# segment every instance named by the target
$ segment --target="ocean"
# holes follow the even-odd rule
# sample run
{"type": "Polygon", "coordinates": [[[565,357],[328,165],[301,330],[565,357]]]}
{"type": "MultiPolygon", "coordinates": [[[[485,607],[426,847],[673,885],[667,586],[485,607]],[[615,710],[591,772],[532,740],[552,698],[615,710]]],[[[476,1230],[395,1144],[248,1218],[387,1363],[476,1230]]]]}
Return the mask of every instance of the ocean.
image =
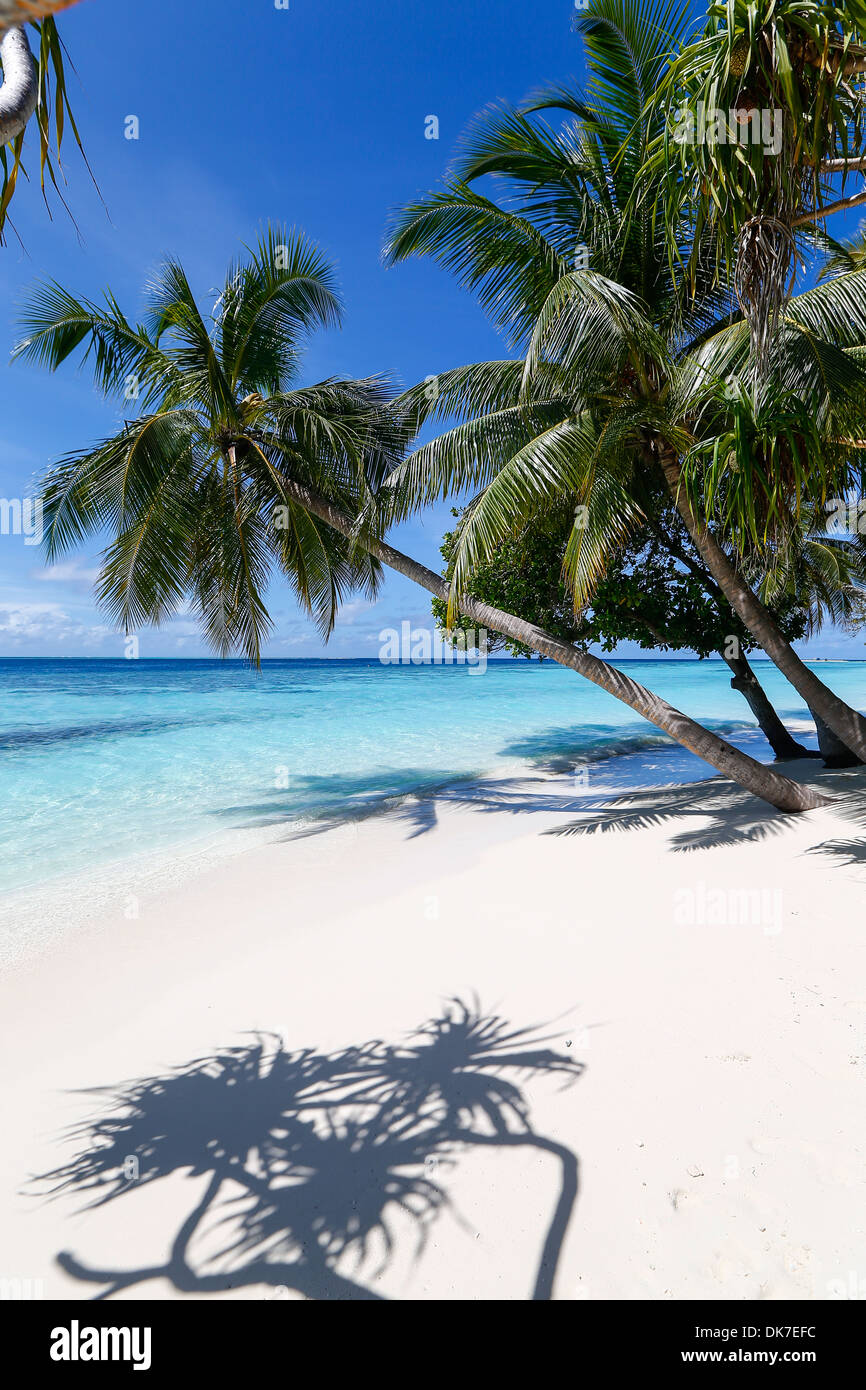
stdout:
{"type": "MultiPolygon", "coordinates": [[[[0,802],[4,809],[0,893],[13,893],[153,855],[217,849],[240,831],[274,833],[309,824],[338,810],[363,812],[383,797],[481,776],[511,776],[522,770],[573,771],[652,749],[652,779],[672,781],[712,774],[710,769],[676,747],[615,699],[558,665],[514,660],[489,662],[486,671],[456,666],[383,666],[376,660],[292,660],[267,662],[259,675],[240,662],[197,660],[11,660],[0,660],[0,802]]],[[[617,663],[664,698],[767,761],[772,757],[721,661],[655,661],[617,663]]],[[[807,712],[792,687],[766,662],[755,667],[782,716],[802,732],[807,728],[807,712]]],[[[815,669],[847,700],[862,707],[866,693],[866,663],[822,662],[815,669]]],[[[648,775],[646,756],[636,764],[642,780],[648,775]]]]}

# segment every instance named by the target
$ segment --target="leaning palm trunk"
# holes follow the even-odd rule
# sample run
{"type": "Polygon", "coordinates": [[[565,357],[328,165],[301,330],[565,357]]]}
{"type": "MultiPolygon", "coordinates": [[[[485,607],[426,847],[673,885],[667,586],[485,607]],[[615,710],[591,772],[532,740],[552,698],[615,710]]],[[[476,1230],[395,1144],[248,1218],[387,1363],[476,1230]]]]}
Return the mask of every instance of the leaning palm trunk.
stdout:
{"type": "Polygon", "coordinates": [[[709,529],[697,516],[686,494],[678,461],[671,453],[662,453],[660,462],[668,488],[698,552],[732,607],[766,653],[808,705],[858,758],[866,760],[866,719],[837,696],[807,667],[784,636],[769,612],[735,569],[709,529]]]}
{"type": "MultiPolygon", "coordinates": [[[[627,705],[693,753],[755,795],[784,812],[798,812],[826,804],[829,800],[810,788],[794,782],[738,750],[606,662],[563,642],[535,625],[477,600],[461,597],[458,610],[481,628],[498,632],[577,672],[627,705]]],[[[441,600],[448,601],[450,592],[446,580],[383,541],[368,537],[362,542],[380,562],[407,577],[441,600]]],[[[295,502],[349,539],[357,536],[351,517],[330,504],[326,498],[299,483],[284,479],[285,491],[295,502]]]]}
{"type": "MultiPolygon", "coordinates": [[[[774,708],[746,656],[741,651],[736,657],[723,651],[722,655],[732,674],[731,687],[744,697],[775,755],[777,761],[790,760],[822,756],[817,751],[808,749],[793,738],[774,708]]],[[[719,604],[721,611],[729,611],[729,606],[721,590],[703,565],[659,532],[660,536],[667,541],[669,553],[699,579],[706,592],[719,604]]],[[[653,636],[663,644],[663,634],[651,629],[653,636]]]]}
{"type": "MultiPolygon", "coordinates": [[[[709,262],[720,255],[727,219],[710,217],[718,169],[726,173],[724,202],[744,199],[744,167],[755,178],[741,148],[710,160],[701,172],[706,189],[687,183],[711,142],[690,142],[686,162],[671,158],[670,102],[647,103],[647,93],[680,81],[688,93],[699,61],[689,47],[682,72],[669,64],[672,47],[690,45],[688,6],[639,6],[632,0],[592,0],[579,26],[584,37],[591,95],[553,87],[516,112],[507,107],[484,115],[464,141],[447,188],[405,207],[393,226],[387,248],[388,263],[429,254],[454,272],[521,351],[523,366],[483,363],[439,379],[432,396],[418,387],[408,398],[424,419],[457,411],[462,425],[414,454],[409,501],[414,506],[468,486],[477,492],[462,529],[453,575],[458,589],[478,558],[490,559],[497,541],[555,500],[573,495],[587,513],[588,526],[575,526],[566,559],[566,574],[580,602],[590,595],[608,554],[640,520],[645,440],[653,433],[668,437],[658,450],[671,490],[698,552],[741,620],[802,696],[857,756],[866,756],[866,720],[837,697],[806,667],[681,494],[676,438],[685,446],[692,407],[676,403],[675,380],[707,381],[699,346],[715,338],[701,325],[716,318],[716,293],[709,262]],[[561,133],[532,122],[536,113],[559,108],[567,122],[561,133]],[[669,197],[657,203],[652,181],[666,164],[671,176],[669,197]],[[670,274],[691,240],[695,246],[688,275],[670,274]],[[671,375],[669,354],[695,331],[696,337],[671,375]],[[486,180],[500,178],[508,194],[500,203],[486,196],[486,180]],[[657,211],[665,227],[669,255],[649,228],[657,211]],[[574,242],[582,238],[581,261],[573,262],[574,242]]],[[[787,294],[790,229],[765,218],[746,230],[737,289],[753,330],[753,345],[767,344],[787,294]]],[[[862,321],[846,335],[840,297],[832,312],[815,312],[798,326],[819,363],[833,350],[827,334],[847,343],[863,342],[862,321]]],[[[827,404],[863,383],[853,358],[848,372],[823,367],[827,404]]],[[[735,360],[720,338],[716,365],[735,360]]],[[[731,109],[750,109],[745,87],[731,109]]],[[[787,216],[790,203],[777,201],[775,217],[787,216]]],[[[752,201],[773,195],[762,183],[752,201]]],[[[797,368],[791,379],[806,383],[805,369],[797,368]]],[[[770,172],[785,168],[786,150],[770,172]]]]}
{"type": "Polygon", "coordinates": [[[24,28],[13,28],[0,37],[0,61],[3,71],[3,82],[0,88],[0,147],[14,141],[26,127],[37,108],[39,88],[37,69],[24,28]]]}
{"type": "Polygon", "coordinates": [[[0,87],[0,147],[10,143],[23,131],[36,110],[39,92],[37,68],[31,52],[24,25],[54,16],[78,0],[0,0],[0,63],[3,73],[3,81],[0,87]]]}

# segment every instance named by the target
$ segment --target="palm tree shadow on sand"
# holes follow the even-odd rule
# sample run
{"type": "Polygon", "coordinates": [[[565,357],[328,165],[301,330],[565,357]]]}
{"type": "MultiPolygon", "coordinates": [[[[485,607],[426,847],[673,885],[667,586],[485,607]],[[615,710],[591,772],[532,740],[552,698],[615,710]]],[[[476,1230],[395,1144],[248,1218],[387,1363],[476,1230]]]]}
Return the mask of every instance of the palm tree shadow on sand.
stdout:
{"type": "Polygon", "coordinates": [[[560,1173],[559,1193],[545,1234],[531,1298],[551,1299],[561,1249],[578,1193],[578,1159],[567,1147],[534,1132],[527,1101],[513,1077],[557,1073],[567,1086],[581,1076],[583,1065],[545,1046],[553,1039],[534,1029],[515,1029],[501,1018],[455,999],[400,1045],[374,1041],[327,1055],[312,1048],[290,1053],[272,1035],[255,1035],[255,1042],[198,1059],[163,1075],[90,1092],[103,1098],[103,1112],[68,1131],[78,1148],[66,1164],[33,1180],[37,1190],[52,1197],[85,1193],[89,1208],[102,1206],[175,1174],[207,1181],[203,1195],[177,1231],[164,1264],[127,1270],[90,1268],[67,1251],[57,1261],[70,1276],[102,1287],[100,1299],[152,1279],[166,1278],[179,1293],[202,1295],[258,1284],[293,1291],[316,1300],[382,1299],[356,1272],[374,1254],[379,1274],[395,1253],[394,1218],[400,1211],[416,1230],[418,1256],[437,1217],[451,1205],[440,1174],[472,1148],[529,1146],[557,1160],[560,1173]],[[219,1247],[203,1264],[190,1249],[206,1221],[222,1235],[219,1247]],[[355,1278],[337,1269],[353,1260],[355,1278]]]}
{"type": "MultiPolygon", "coordinates": [[[[580,819],[561,824],[542,832],[548,835],[575,836],[641,829],[679,821],[687,824],[668,841],[670,850],[681,853],[707,848],[731,846],[742,843],[757,843],[785,833],[799,824],[802,817],[774,811],[734,783],[716,778],[691,784],[638,789],[616,797],[585,801],[580,819]]],[[[862,769],[822,775],[820,786],[833,800],[829,808],[835,816],[861,827],[866,826],[866,807],[862,769]]],[[[866,839],[826,840],[807,849],[808,854],[824,854],[850,865],[866,863],[866,839]]]]}
{"type": "MultiPolygon", "coordinates": [[[[369,819],[383,819],[405,826],[409,839],[436,829],[439,809],[446,805],[482,815],[537,816],[578,814],[579,819],[567,820],[540,832],[545,835],[565,837],[641,829],[680,821],[686,823],[669,840],[669,849],[676,853],[765,841],[795,828],[802,818],[777,811],[727,779],[711,778],[692,783],[639,788],[617,795],[592,796],[565,792],[550,779],[522,777],[471,781],[376,800],[362,809],[335,807],[322,809],[313,824],[285,836],[286,841],[302,841],[326,835],[333,829],[369,819]]],[[[841,820],[866,828],[863,769],[823,774],[819,784],[832,798],[831,811],[841,820]]],[[[866,864],[866,838],[836,838],[817,844],[806,852],[834,857],[840,864],[866,864]]]]}

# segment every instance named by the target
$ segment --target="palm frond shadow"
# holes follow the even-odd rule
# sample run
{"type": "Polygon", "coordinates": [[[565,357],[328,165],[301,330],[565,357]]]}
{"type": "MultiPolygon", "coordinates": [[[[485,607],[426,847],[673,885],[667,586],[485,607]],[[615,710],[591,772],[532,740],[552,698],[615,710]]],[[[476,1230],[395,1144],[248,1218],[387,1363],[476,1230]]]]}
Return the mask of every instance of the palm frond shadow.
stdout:
{"type": "MultiPolygon", "coordinates": [[[[581,819],[547,829],[544,834],[559,836],[584,836],[600,833],[625,832],[659,826],[678,820],[695,820],[699,824],[681,830],[669,839],[669,849],[681,853],[716,847],[728,847],[744,843],[758,843],[785,833],[801,822],[800,815],[788,815],[773,810],[730,781],[715,778],[692,784],[640,789],[615,797],[583,802],[581,819]]],[[[820,788],[832,797],[832,815],[866,826],[866,802],[863,795],[863,778],[858,769],[822,775],[820,788]]],[[[811,847],[806,853],[825,853],[852,864],[866,861],[866,840],[830,840],[811,847]]]]}
{"type": "MultiPolygon", "coordinates": [[[[370,820],[385,819],[405,827],[408,840],[437,829],[440,807],[451,805],[474,810],[480,814],[505,813],[514,814],[565,813],[578,810],[585,804],[584,797],[557,790],[548,777],[529,777],[490,779],[469,778],[456,780],[452,777],[435,783],[426,783],[409,790],[367,792],[363,795],[350,796],[308,809],[309,823],[301,828],[291,828],[283,838],[288,842],[308,840],[349,825],[358,825],[370,820]]],[[[282,821],[294,826],[299,818],[295,804],[284,809],[272,804],[266,816],[263,807],[234,807],[229,814],[235,817],[244,812],[258,817],[242,822],[245,828],[279,825],[282,821]]]]}
{"type": "MultiPolygon", "coordinates": [[[[285,835],[288,842],[320,837],[337,828],[374,819],[386,819],[405,827],[410,840],[437,828],[441,806],[454,806],[483,815],[580,815],[577,819],[546,829],[542,834],[565,837],[638,830],[682,819],[696,822],[671,837],[668,848],[677,853],[748,843],[756,844],[791,830],[802,818],[778,812],[724,778],[709,778],[697,782],[631,790],[620,795],[588,796],[585,791],[572,792],[558,789],[548,776],[471,780],[382,795],[367,800],[325,806],[316,811],[310,824],[285,835]]],[[[862,771],[855,769],[821,774],[821,787],[833,797],[833,814],[866,827],[862,771]]],[[[852,864],[866,861],[866,840],[838,840],[815,846],[808,853],[823,852],[852,864]]],[[[804,765],[803,775],[815,779],[814,766],[804,765]]],[[[792,765],[787,772],[794,777],[797,771],[792,765]]]]}
{"type": "Polygon", "coordinates": [[[216,813],[220,818],[231,821],[236,828],[265,828],[284,824],[295,825],[302,819],[310,823],[299,831],[292,831],[287,838],[307,838],[339,825],[355,824],[384,815],[395,814],[419,825],[418,833],[436,825],[435,798],[470,778],[462,779],[445,770],[405,768],[394,774],[380,770],[371,774],[353,777],[344,774],[312,775],[294,774],[290,790],[252,804],[228,806],[216,813]]]}
{"type": "Polygon", "coordinates": [[[848,840],[842,839],[829,840],[808,850],[808,854],[821,853],[835,860],[842,866],[852,866],[866,865],[866,836],[865,838],[848,840]]]}
{"type": "MultiPolygon", "coordinates": [[[[348,824],[379,817],[405,826],[410,839],[437,828],[440,807],[450,805],[482,815],[567,815],[578,812],[580,818],[543,830],[541,834],[568,837],[656,827],[678,819],[694,820],[695,825],[679,831],[668,842],[673,853],[759,842],[785,833],[800,821],[800,817],[777,812],[727,780],[713,778],[690,784],[654,787],[599,797],[556,790],[549,779],[520,777],[444,786],[371,801],[362,808],[328,807],[319,812],[314,822],[285,836],[288,841],[311,839],[348,824]]],[[[825,774],[821,783],[834,797],[834,813],[863,822],[863,798],[860,789],[835,788],[831,774],[825,774]]],[[[848,851],[856,850],[858,842],[852,841],[848,851]]]]}
{"type": "Polygon", "coordinates": [[[104,1298],[152,1279],[166,1279],[177,1292],[203,1295],[257,1284],[295,1291],[311,1299],[381,1300],[371,1284],[395,1253],[395,1220],[415,1227],[418,1255],[435,1220],[452,1207],[442,1174],[471,1148],[528,1146],[557,1160],[560,1176],[559,1193],[546,1230],[531,1297],[549,1300],[578,1188],[578,1161],[570,1149],[534,1131],[528,1101],[517,1083],[520,1076],[557,1075],[568,1086],[582,1074],[582,1064],[546,1046],[553,1040],[534,1027],[521,1029],[456,998],[400,1044],[372,1041],[329,1054],[311,1048],[290,1052],[272,1035],[255,1035],[253,1042],[201,1057],[161,1075],[92,1091],[102,1102],[100,1113],[68,1131],[76,1152],[61,1166],[32,1180],[33,1191],[54,1198],[81,1194],[87,1208],[102,1207],[148,1185],[179,1175],[206,1181],[202,1194],[174,1237],[165,1263],[126,1270],[93,1268],[68,1252],[59,1253],[58,1264],[74,1278],[103,1288],[94,1297],[104,1298]],[[222,1238],[206,1259],[193,1249],[205,1223],[222,1238]]]}

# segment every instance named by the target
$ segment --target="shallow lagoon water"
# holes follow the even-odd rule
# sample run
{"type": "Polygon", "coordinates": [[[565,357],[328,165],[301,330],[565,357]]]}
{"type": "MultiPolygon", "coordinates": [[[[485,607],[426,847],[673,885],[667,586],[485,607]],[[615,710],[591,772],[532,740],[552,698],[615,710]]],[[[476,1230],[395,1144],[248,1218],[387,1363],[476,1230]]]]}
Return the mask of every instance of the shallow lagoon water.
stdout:
{"type": "MultiPolygon", "coordinates": [[[[457,666],[383,666],[377,661],[268,661],[258,676],[241,662],[194,661],[0,660],[0,796],[4,808],[0,892],[14,891],[140,856],[218,842],[227,831],[303,823],[338,806],[483,775],[506,776],[528,767],[556,772],[641,749],[657,748],[660,777],[669,759],[672,780],[682,775],[680,750],[613,698],[553,662],[489,661],[486,671],[457,666]]],[[[743,698],[730,689],[728,670],[720,661],[650,661],[617,663],[670,702],[769,760],[769,748],[747,734],[753,725],[743,698]]],[[[866,663],[825,662],[815,668],[842,696],[862,707],[866,693],[866,663]]],[[[787,722],[805,729],[808,711],[773,666],[755,663],[771,697],[787,722]]]]}

